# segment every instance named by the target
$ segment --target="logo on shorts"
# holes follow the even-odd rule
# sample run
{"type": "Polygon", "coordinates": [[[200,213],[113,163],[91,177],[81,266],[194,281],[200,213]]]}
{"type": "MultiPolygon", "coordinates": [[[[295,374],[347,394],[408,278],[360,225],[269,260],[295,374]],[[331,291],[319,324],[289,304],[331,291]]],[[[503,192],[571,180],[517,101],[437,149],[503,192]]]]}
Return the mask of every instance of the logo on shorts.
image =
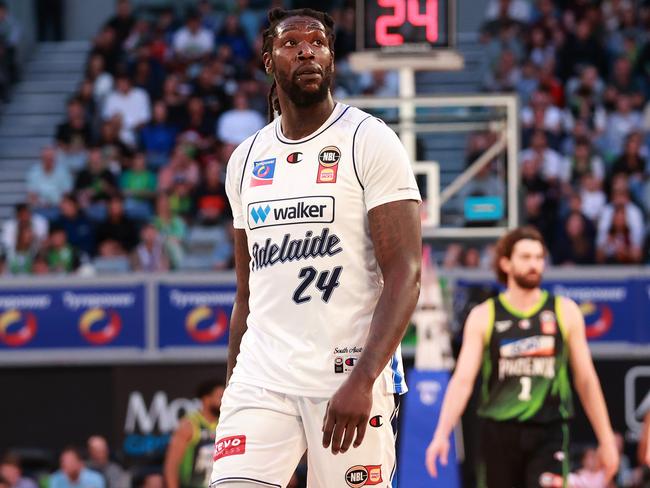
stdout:
{"type": "Polygon", "coordinates": [[[548,472],[545,472],[540,475],[539,482],[540,486],[546,488],[562,488],[564,481],[562,476],[560,475],[548,472]]]}
{"type": "Polygon", "coordinates": [[[215,447],[213,456],[213,460],[216,461],[224,457],[235,455],[241,455],[245,453],[246,441],[246,435],[237,435],[235,436],[231,436],[220,439],[215,442],[215,447]]]}
{"type": "Polygon", "coordinates": [[[370,426],[376,428],[381,427],[383,424],[383,419],[381,415],[377,415],[371,418],[370,417],[369,424],[370,426]]]}
{"type": "Polygon", "coordinates": [[[327,146],[321,150],[318,157],[319,161],[319,165],[317,179],[316,183],[336,183],[338,167],[338,164],[341,157],[341,151],[335,146],[327,146]]]}
{"type": "Polygon", "coordinates": [[[276,158],[269,158],[269,159],[253,162],[252,177],[251,175],[250,186],[252,187],[266,185],[271,185],[273,182],[276,160],[276,158]]]}
{"type": "Polygon", "coordinates": [[[382,482],[381,465],[357,465],[348,469],[345,476],[346,484],[352,488],[359,488],[359,487],[376,485],[382,482]]]}

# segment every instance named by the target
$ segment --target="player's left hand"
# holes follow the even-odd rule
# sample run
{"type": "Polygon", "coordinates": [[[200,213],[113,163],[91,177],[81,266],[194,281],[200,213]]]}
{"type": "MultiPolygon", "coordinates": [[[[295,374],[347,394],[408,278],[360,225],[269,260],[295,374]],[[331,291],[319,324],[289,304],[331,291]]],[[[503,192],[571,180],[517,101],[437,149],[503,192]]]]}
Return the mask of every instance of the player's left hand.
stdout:
{"type": "Polygon", "coordinates": [[[363,441],[373,402],[372,391],[372,384],[360,384],[350,377],[341,386],[331,398],[327,407],[323,425],[323,447],[327,449],[331,445],[332,454],[344,453],[348,450],[356,433],[353,446],[358,447],[363,441]]]}
{"type": "Polygon", "coordinates": [[[613,441],[606,443],[601,443],[598,448],[598,453],[603,471],[604,470],[607,481],[611,480],[615,476],[618,471],[619,465],[619,453],[615,442],[613,441]]]}

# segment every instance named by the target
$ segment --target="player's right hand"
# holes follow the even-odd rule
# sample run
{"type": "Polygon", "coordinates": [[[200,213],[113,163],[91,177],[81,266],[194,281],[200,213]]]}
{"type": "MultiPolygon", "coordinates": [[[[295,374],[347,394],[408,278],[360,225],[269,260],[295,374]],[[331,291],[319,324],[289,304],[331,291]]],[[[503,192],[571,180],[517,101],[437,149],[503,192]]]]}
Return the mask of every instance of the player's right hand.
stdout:
{"type": "Polygon", "coordinates": [[[426,451],[426,466],[429,473],[433,478],[438,476],[436,461],[439,459],[441,465],[446,466],[448,462],[448,456],[450,445],[448,438],[436,435],[431,442],[426,451]]]}
{"type": "Polygon", "coordinates": [[[619,453],[615,442],[613,441],[605,444],[600,444],[598,448],[598,452],[602,468],[604,470],[607,482],[615,476],[618,471],[619,465],[619,453]]]}

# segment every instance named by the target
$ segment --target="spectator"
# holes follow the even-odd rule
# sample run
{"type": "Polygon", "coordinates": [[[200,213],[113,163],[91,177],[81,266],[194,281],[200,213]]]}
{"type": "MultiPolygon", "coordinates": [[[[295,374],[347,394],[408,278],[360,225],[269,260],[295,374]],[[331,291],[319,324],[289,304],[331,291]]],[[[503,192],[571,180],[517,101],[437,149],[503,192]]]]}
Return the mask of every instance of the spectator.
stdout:
{"type": "Polygon", "coordinates": [[[492,21],[500,19],[508,19],[523,23],[527,22],[530,18],[531,14],[530,4],[524,0],[490,0],[486,12],[486,21],[492,21]]]}
{"type": "Polygon", "coordinates": [[[123,198],[120,196],[112,196],[108,204],[108,215],[107,220],[99,225],[97,229],[96,238],[98,245],[99,255],[105,257],[126,256],[136,247],[138,236],[137,227],[134,221],[125,215],[123,198]]]}
{"type": "MultiPolygon", "coordinates": [[[[197,12],[200,17],[202,27],[212,32],[216,32],[220,27],[223,21],[222,16],[222,12],[215,12],[210,1],[211,0],[199,0],[197,6],[197,12]]],[[[255,33],[257,33],[256,29],[255,33]]]]}
{"type": "Polygon", "coordinates": [[[6,4],[4,1],[0,3],[0,41],[4,49],[5,54],[5,58],[4,62],[8,71],[10,81],[13,83],[18,80],[17,63],[17,52],[22,34],[22,29],[18,22],[9,12],[6,4]]]}
{"type": "Polygon", "coordinates": [[[80,172],[77,176],[74,187],[75,193],[81,205],[93,220],[101,220],[105,217],[106,202],[114,195],[118,192],[118,188],[116,179],[114,175],[110,170],[106,168],[106,162],[99,147],[94,147],[90,149],[88,157],[88,167],[80,172]]]}
{"type": "Polygon", "coordinates": [[[226,83],[222,73],[220,72],[223,68],[220,63],[214,62],[202,69],[193,86],[192,93],[194,97],[199,97],[203,102],[210,117],[216,120],[221,113],[227,108],[229,108],[230,102],[229,97],[226,93],[226,83]]]}
{"type": "Polygon", "coordinates": [[[598,225],[598,237],[597,244],[599,248],[603,247],[613,226],[613,219],[615,211],[623,209],[624,215],[619,217],[617,231],[621,230],[623,223],[628,228],[629,234],[630,247],[634,250],[640,250],[643,243],[644,229],[644,222],[642,212],[635,204],[631,202],[627,178],[623,175],[618,175],[612,180],[611,201],[604,209],[600,217],[598,225]]]}
{"type": "Polygon", "coordinates": [[[537,67],[541,67],[547,64],[549,61],[554,62],[555,60],[555,49],[550,40],[549,36],[543,27],[539,25],[534,25],[529,34],[528,47],[528,57],[537,67]]]}
{"type": "Polygon", "coordinates": [[[76,270],[80,264],[80,257],[78,251],[68,243],[66,233],[64,229],[60,227],[53,226],[50,230],[50,234],[45,252],[47,264],[50,271],[58,273],[69,273],[76,270]]]}
{"type": "Polygon", "coordinates": [[[132,14],[131,4],[129,0],[117,0],[116,15],[110,18],[106,25],[108,27],[112,28],[115,32],[117,43],[121,46],[124,42],[133,28],[136,21],[132,14]]]}
{"type": "Polygon", "coordinates": [[[49,488],[105,488],[106,486],[103,478],[100,474],[85,467],[80,454],[76,448],[70,447],[66,447],[62,452],[60,456],[60,469],[51,476],[50,481],[49,488]]]}
{"type": "Polygon", "coordinates": [[[615,60],[609,84],[616,89],[618,93],[628,95],[631,101],[632,106],[636,109],[642,109],[644,99],[641,87],[635,77],[631,60],[624,56],[622,56],[615,60]]]}
{"type": "Polygon", "coordinates": [[[606,234],[603,240],[599,243],[598,254],[598,262],[610,264],[632,264],[640,262],[641,256],[641,248],[633,244],[630,227],[628,224],[625,207],[618,206],[614,208],[611,224],[606,230],[606,234]]]}
{"type": "Polygon", "coordinates": [[[91,51],[90,55],[92,56],[96,54],[101,56],[103,58],[106,71],[112,74],[116,72],[119,61],[122,53],[121,48],[121,42],[117,37],[116,30],[107,24],[94,39],[93,49],[91,51]]]}
{"type": "Polygon", "coordinates": [[[605,154],[611,157],[621,153],[623,149],[623,143],[628,134],[641,129],[642,121],[640,113],[633,110],[629,96],[621,94],[617,96],[616,106],[616,110],[608,116],[605,130],[601,146],[605,154]]]}
{"type": "Polygon", "coordinates": [[[569,34],[564,45],[560,50],[558,54],[559,58],[559,64],[558,68],[560,76],[563,80],[569,79],[575,72],[576,68],[585,65],[591,65],[596,67],[600,75],[604,76],[607,70],[606,61],[607,57],[605,51],[596,38],[593,32],[592,26],[589,19],[583,18],[576,23],[575,31],[569,34]]]}
{"type": "Polygon", "coordinates": [[[40,215],[32,213],[28,203],[20,203],[15,206],[15,217],[4,222],[2,226],[2,245],[5,250],[14,249],[17,241],[18,228],[21,226],[28,226],[32,229],[35,239],[39,243],[43,242],[48,236],[49,221],[40,215]]]}
{"type": "Polygon", "coordinates": [[[0,477],[4,479],[7,484],[7,488],[37,488],[37,484],[29,478],[23,477],[20,459],[16,456],[10,454],[6,454],[0,463],[0,477]]]}
{"type": "Polygon", "coordinates": [[[604,164],[601,157],[593,152],[589,138],[580,138],[575,141],[575,145],[573,155],[570,160],[570,167],[571,174],[570,181],[572,185],[577,186],[586,175],[590,175],[598,182],[602,182],[604,178],[604,164]]]}
{"type": "Polygon", "coordinates": [[[556,151],[548,147],[547,141],[547,137],[544,131],[538,129],[533,132],[531,139],[531,146],[520,153],[520,161],[522,164],[531,163],[540,171],[544,179],[549,182],[560,181],[565,182],[569,181],[569,170],[567,161],[556,151]]]}
{"type": "Polygon", "coordinates": [[[630,188],[634,197],[638,201],[642,201],[642,187],[646,173],[646,158],[641,155],[642,147],[642,135],[638,132],[632,132],[626,137],[623,152],[619,158],[615,160],[611,170],[612,178],[618,174],[623,174],[627,176],[630,188]]]}
{"type": "Polygon", "coordinates": [[[194,211],[197,223],[204,226],[224,225],[232,219],[232,215],[229,206],[226,194],[225,186],[222,180],[222,168],[215,160],[205,167],[203,182],[198,188],[195,194],[194,211]]]}
{"type": "Polygon", "coordinates": [[[189,140],[194,141],[199,148],[206,148],[210,143],[213,136],[214,120],[212,120],[208,112],[206,112],[204,103],[202,99],[198,97],[192,97],[188,100],[187,107],[187,115],[182,128],[183,132],[180,137],[181,140],[189,140]]]}
{"type": "Polygon", "coordinates": [[[101,149],[102,154],[106,161],[107,166],[118,171],[121,166],[123,159],[131,155],[132,150],[119,139],[119,123],[115,120],[110,120],[103,123],[101,127],[101,132],[98,145],[101,149]]]}
{"type": "Polygon", "coordinates": [[[105,120],[117,118],[120,122],[120,140],[129,147],[134,147],[136,143],[135,131],[150,120],[151,114],[150,100],[148,94],[141,88],[133,87],[130,79],[126,73],[119,73],[116,78],[116,89],[107,96],[103,110],[103,119],[105,120]]]}
{"type": "Polygon", "coordinates": [[[214,38],[212,32],[201,25],[201,19],[197,13],[192,13],[187,18],[185,27],[181,28],[174,36],[173,43],[174,52],[179,61],[190,63],[196,62],[202,60],[214,50],[214,38]]]}
{"type": "Polygon", "coordinates": [[[265,125],[265,121],[263,117],[259,112],[249,109],[247,96],[242,92],[238,92],[234,97],[233,102],[234,108],[222,114],[217,123],[217,137],[222,142],[238,145],[247,138],[265,125]]]}
{"type": "Polygon", "coordinates": [[[99,106],[102,106],[106,98],[113,89],[114,83],[113,76],[106,70],[105,65],[104,57],[98,53],[90,55],[86,71],[86,79],[92,82],[94,99],[99,106]]]}
{"type": "Polygon", "coordinates": [[[164,240],[166,251],[170,258],[171,266],[175,269],[179,267],[182,261],[184,254],[183,246],[182,244],[187,235],[187,227],[184,220],[180,217],[172,213],[168,195],[163,192],[158,194],[156,202],[156,215],[153,220],[154,225],[164,240]]]}
{"type": "Polygon", "coordinates": [[[252,51],[248,42],[245,31],[242,28],[236,15],[228,15],[225,20],[224,24],[218,34],[216,39],[217,45],[229,47],[236,61],[243,64],[250,59],[252,55],[252,51]]]}
{"type": "Polygon", "coordinates": [[[94,229],[92,224],[80,208],[77,199],[73,194],[70,193],[63,196],[60,207],[60,216],[53,225],[64,230],[66,234],[68,242],[75,248],[87,256],[93,255],[95,248],[94,229]]]}
{"type": "Polygon", "coordinates": [[[521,78],[521,71],[517,64],[516,59],[513,52],[508,50],[502,51],[497,65],[495,69],[488,72],[484,82],[484,86],[488,91],[503,92],[514,91],[520,82],[521,78]]]}
{"type": "Polygon", "coordinates": [[[463,246],[457,243],[447,245],[449,246],[446,249],[445,254],[443,258],[442,267],[445,269],[453,269],[461,266],[462,261],[462,257],[464,252],[463,246]]]}
{"type": "Polygon", "coordinates": [[[84,108],[80,100],[76,98],[73,98],[68,101],[67,108],[67,119],[56,127],[56,139],[59,151],[57,160],[73,172],[79,171],[84,165],[86,157],[86,149],[90,146],[92,139],[92,129],[90,123],[86,122],[84,108]]]}
{"type": "Polygon", "coordinates": [[[126,211],[131,217],[142,220],[149,219],[151,215],[151,205],[156,193],[157,181],[156,174],[147,169],[147,162],[143,153],[136,153],[132,160],[131,167],[122,173],[120,180],[120,188],[123,195],[127,197],[126,204],[126,211]]]}
{"type": "Polygon", "coordinates": [[[63,165],[56,162],[56,154],[54,148],[50,147],[45,147],[41,152],[41,162],[33,166],[29,171],[27,175],[27,184],[28,198],[31,205],[46,217],[51,219],[56,218],[58,212],[57,207],[64,193],[69,192],[72,188],[72,181],[70,173],[63,165]]]}
{"type": "Polygon", "coordinates": [[[170,162],[160,171],[158,181],[158,191],[171,191],[173,187],[176,183],[186,183],[193,187],[198,183],[200,176],[198,166],[195,161],[191,159],[184,147],[178,146],[175,150],[170,162]]]}
{"type": "Polygon", "coordinates": [[[38,244],[35,240],[33,231],[30,225],[19,225],[15,247],[8,250],[8,268],[11,274],[17,275],[30,274],[32,270],[33,261],[38,251],[38,244]]]}
{"type": "Polygon", "coordinates": [[[134,271],[157,272],[165,272],[170,270],[170,260],[165,250],[164,241],[153,224],[145,224],[140,233],[141,241],[135,250],[132,257],[133,267],[134,271]]]}
{"type": "Polygon", "coordinates": [[[554,135],[559,135],[562,129],[562,112],[556,107],[551,104],[550,96],[547,92],[540,89],[532,94],[531,98],[530,105],[523,108],[521,114],[521,121],[524,129],[540,129],[548,132],[554,135]]]}
{"type": "Polygon", "coordinates": [[[585,173],[580,180],[580,190],[579,192],[582,204],[581,209],[582,213],[593,222],[596,222],[600,216],[607,202],[606,196],[602,189],[602,181],[597,178],[593,173],[585,173]]]}
{"type": "Polygon", "coordinates": [[[559,265],[583,265],[595,263],[595,228],[587,218],[578,212],[574,211],[566,218],[558,235],[554,242],[554,246],[552,250],[553,263],[559,265]]]}
{"type": "Polygon", "coordinates": [[[168,120],[170,124],[177,127],[182,125],[185,114],[185,106],[187,95],[186,91],[182,85],[179,77],[174,74],[170,74],[165,80],[163,84],[163,92],[162,99],[167,107],[168,115],[168,120]]]}
{"type": "Polygon", "coordinates": [[[87,439],[88,461],[88,467],[93,470],[103,475],[106,481],[106,488],[122,488],[130,485],[127,474],[121,466],[116,463],[111,461],[109,455],[110,454],[108,444],[105,438],[99,435],[93,435],[87,439]]]}
{"type": "Polygon", "coordinates": [[[178,129],[168,122],[167,105],[162,101],[158,101],[154,104],[153,113],[153,120],[141,128],[140,133],[140,147],[145,153],[148,164],[152,169],[157,170],[166,164],[175,145],[178,129]]]}

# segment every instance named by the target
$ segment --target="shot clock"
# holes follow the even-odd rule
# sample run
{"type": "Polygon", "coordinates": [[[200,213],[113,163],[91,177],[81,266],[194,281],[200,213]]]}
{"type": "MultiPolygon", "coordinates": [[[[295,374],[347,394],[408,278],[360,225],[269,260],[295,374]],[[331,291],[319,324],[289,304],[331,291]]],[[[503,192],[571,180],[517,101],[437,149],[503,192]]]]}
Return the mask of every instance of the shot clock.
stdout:
{"type": "Polygon", "coordinates": [[[357,51],[372,51],[388,53],[421,53],[438,49],[448,49],[453,48],[454,30],[454,0],[357,0],[357,51]]]}

